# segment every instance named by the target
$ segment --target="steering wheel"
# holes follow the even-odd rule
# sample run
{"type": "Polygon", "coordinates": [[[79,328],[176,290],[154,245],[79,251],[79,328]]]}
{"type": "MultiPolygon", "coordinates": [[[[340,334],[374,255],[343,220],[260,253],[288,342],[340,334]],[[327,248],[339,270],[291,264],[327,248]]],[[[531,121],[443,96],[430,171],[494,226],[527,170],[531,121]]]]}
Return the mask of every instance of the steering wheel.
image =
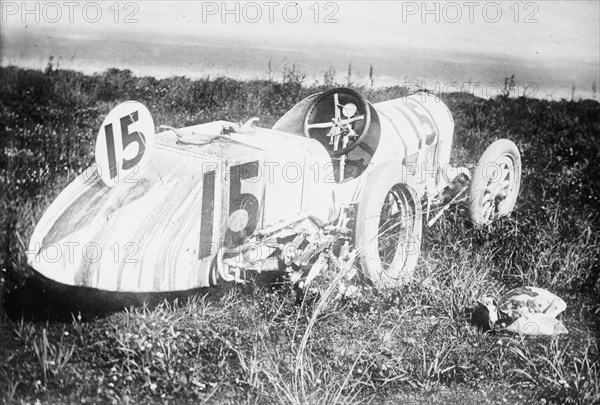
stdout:
{"type": "Polygon", "coordinates": [[[310,105],[304,117],[303,131],[305,137],[316,139],[326,147],[331,157],[338,157],[346,154],[357,147],[364,139],[368,132],[371,120],[370,106],[364,97],[356,91],[348,88],[335,88],[326,91],[317,96],[310,105]]]}

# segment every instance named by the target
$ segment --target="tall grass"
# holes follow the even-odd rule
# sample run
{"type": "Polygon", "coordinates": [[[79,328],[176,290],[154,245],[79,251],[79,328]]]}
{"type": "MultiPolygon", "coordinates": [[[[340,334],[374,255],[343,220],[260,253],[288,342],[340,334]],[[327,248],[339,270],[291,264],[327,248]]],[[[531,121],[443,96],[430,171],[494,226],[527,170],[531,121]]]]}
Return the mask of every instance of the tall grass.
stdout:
{"type": "MultiPolygon", "coordinates": [[[[364,286],[353,297],[339,294],[341,283],[333,269],[316,280],[315,290],[304,295],[288,286],[232,286],[181,302],[166,302],[154,308],[135,308],[100,319],[86,321],[75,314],[71,323],[33,323],[0,315],[0,389],[3,401],[22,400],[98,401],[132,403],[182,400],[222,403],[263,403],[456,402],[486,394],[492,402],[590,403],[600,400],[598,340],[600,278],[598,229],[600,104],[592,101],[550,101],[503,97],[485,101],[465,93],[442,95],[457,123],[452,160],[457,164],[475,163],[490,142],[504,136],[516,142],[523,154],[523,182],[515,214],[486,229],[475,229],[465,219],[464,206],[453,207],[432,227],[424,230],[422,255],[413,282],[401,288],[377,291],[364,286]],[[571,334],[553,339],[482,335],[469,325],[468,316],[477,298],[485,294],[495,296],[510,288],[524,285],[543,286],[564,297],[569,306],[563,320],[571,334]]],[[[261,125],[268,127],[296,102],[326,86],[304,84],[302,73],[288,67],[286,81],[259,80],[244,82],[219,77],[202,79],[134,77],[129,71],[114,69],[90,76],[71,71],[49,70],[45,73],[10,67],[0,69],[0,242],[1,294],[17,289],[27,278],[24,250],[35,223],[59,191],[92,161],[96,132],[104,116],[119,102],[133,98],[147,105],[158,124],[180,126],[222,119],[241,121],[253,116],[261,116],[261,125]]],[[[358,88],[373,103],[407,94],[404,88],[372,89],[358,88]]],[[[327,86],[335,86],[331,73],[327,86]]]]}

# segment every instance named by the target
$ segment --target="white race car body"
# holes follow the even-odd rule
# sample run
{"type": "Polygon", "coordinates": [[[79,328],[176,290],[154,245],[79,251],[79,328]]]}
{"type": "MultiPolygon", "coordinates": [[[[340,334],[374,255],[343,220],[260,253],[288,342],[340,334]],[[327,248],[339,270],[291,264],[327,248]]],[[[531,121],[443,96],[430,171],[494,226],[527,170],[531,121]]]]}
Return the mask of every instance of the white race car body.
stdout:
{"type": "MultiPolygon", "coordinates": [[[[108,185],[103,181],[100,164],[92,166],[74,180],[49,207],[35,228],[28,251],[28,265],[46,278],[68,286],[85,287],[114,292],[158,292],[187,290],[214,285],[220,280],[240,280],[245,270],[263,271],[282,270],[295,261],[299,266],[306,261],[306,252],[285,253],[287,240],[306,240],[308,245],[322,246],[323,232],[335,232],[347,208],[357,203],[372,171],[384,163],[393,162],[406,171],[405,184],[413,190],[417,199],[432,198],[445,188],[449,180],[444,172],[449,162],[454,126],[450,112],[439,99],[426,93],[370,105],[371,125],[361,147],[348,153],[341,167],[320,141],[302,135],[302,118],[315,95],[300,102],[271,129],[258,128],[240,129],[234,123],[221,121],[144,135],[153,138],[152,150],[146,150],[145,161],[108,185]],[[222,128],[239,129],[226,134],[222,128]]],[[[142,144],[128,148],[123,134],[124,155],[145,153],[142,144]]],[[[131,131],[136,130],[136,121],[132,120],[131,131]]]]}

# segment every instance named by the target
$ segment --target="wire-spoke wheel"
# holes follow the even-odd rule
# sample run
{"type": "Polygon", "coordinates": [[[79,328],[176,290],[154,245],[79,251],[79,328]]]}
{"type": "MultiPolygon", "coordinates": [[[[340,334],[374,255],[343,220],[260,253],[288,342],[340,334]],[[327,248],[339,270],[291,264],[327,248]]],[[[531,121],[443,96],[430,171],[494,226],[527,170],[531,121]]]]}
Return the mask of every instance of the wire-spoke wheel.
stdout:
{"type": "Polygon", "coordinates": [[[375,169],[370,176],[359,203],[356,221],[356,244],[360,257],[360,262],[362,273],[377,286],[384,287],[402,285],[411,279],[418,260],[422,230],[422,216],[420,204],[415,203],[416,199],[414,192],[406,185],[402,183],[402,169],[400,165],[392,164],[385,164],[375,169]]]}
{"type": "Polygon", "coordinates": [[[510,215],[514,208],[519,191],[521,179],[521,160],[519,150],[512,141],[505,139],[500,139],[491,144],[481,157],[477,166],[472,180],[470,194],[470,212],[472,221],[479,226],[487,225],[504,216],[510,215]]]}
{"type": "Polygon", "coordinates": [[[409,197],[400,185],[395,185],[388,193],[386,197],[381,211],[378,236],[378,246],[380,258],[385,271],[390,267],[402,246],[409,242],[414,226],[414,209],[409,202],[409,197]]]}

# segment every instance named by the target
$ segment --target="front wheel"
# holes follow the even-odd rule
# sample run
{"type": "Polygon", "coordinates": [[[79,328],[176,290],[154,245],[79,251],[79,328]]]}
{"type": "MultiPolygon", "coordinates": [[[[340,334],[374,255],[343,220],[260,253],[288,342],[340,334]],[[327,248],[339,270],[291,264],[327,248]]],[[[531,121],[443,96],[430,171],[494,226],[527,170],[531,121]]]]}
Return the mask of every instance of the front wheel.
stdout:
{"type": "Polygon", "coordinates": [[[470,215],[473,223],[479,226],[484,226],[501,217],[509,215],[513,211],[519,191],[521,179],[521,160],[520,153],[517,147],[511,140],[501,139],[492,143],[485,151],[479,161],[472,179],[470,194],[470,215]]]}
{"type": "Polygon", "coordinates": [[[361,270],[366,277],[378,287],[391,287],[404,284],[412,279],[420,251],[422,228],[422,211],[413,190],[403,183],[402,166],[397,164],[390,163],[379,166],[369,177],[365,188],[362,192],[358,207],[356,221],[356,246],[360,259],[361,270]]]}

